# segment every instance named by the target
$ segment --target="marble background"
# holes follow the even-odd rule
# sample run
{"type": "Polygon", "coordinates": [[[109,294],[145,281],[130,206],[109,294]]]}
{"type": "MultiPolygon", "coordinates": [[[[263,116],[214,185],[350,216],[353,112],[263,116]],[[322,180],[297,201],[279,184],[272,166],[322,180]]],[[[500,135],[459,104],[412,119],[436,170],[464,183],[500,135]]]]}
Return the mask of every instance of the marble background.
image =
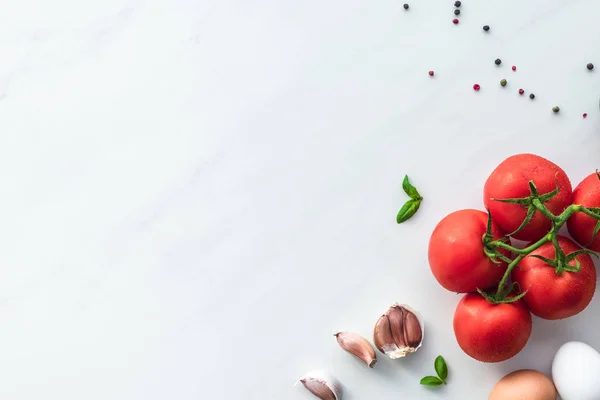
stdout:
{"type": "Polygon", "coordinates": [[[484,399],[497,379],[513,369],[529,367],[548,372],[554,351],[566,340],[583,340],[600,349],[600,298],[578,317],[558,322],[535,320],[532,337],[524,352],[508,362],[487,366],[469,359],[458,349],[452,330],[452,315],[459,297],[438,287],[427,266],[427,239],[437,221],[454,209],[480,207],[485,176],[506,156],[520,152],[536,152],[562,165],[575,183],[600,166],[599,71],[587,72],[585,64],[594,61],[600,70],[600,3],[593,0],[515,0],[463,1],[460,25],[454,27],[452,0],[414,0],[406,13],[401,1],[315,0],[2,0],[0,8],[0,398],[13,400],[310,399],[310,395],[292,383],[310,369],[326,369],[343,382],[347,399],[484,399]],[[332,335],[338,330],[353,330],[370,337],[375,320],[394,301],[410,304],[426,318],[425,345],[415,356],[396,362],[382,359],[373,371],[339,349],[332,335]],[[407,173],[426,199],[415,219],[396,226],[395,215],[405,199],[399,183],[407,173]],[[419,386],[418,379],[433,372],[433,358],[443,353],[450,367],[449,385],[436,391],[419,386]],[[537,96],[534,102],[515,93],[521,87],[537,96]],[[504,77],[510,82],[503,90],[497,83],[504,77]],[[483,86],[479,94],[470,89],[475,82],[483,86]],[[561,106],[560,115],[551,114],[553,105],[561,106]],[[489,34],[482,33],[484,23],[493,27],[489,34]]]}

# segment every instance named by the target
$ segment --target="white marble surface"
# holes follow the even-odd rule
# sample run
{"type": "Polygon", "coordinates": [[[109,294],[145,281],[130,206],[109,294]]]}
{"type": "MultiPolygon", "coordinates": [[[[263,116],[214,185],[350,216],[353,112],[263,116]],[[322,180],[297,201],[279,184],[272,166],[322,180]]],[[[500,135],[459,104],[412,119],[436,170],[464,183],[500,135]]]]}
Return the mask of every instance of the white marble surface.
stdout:
{"type": "Polygon", "coordinates": [[[482,185],[489,171],[507,155],[528,150],[560,162],[575,182],[600,166],[598,100],[600,94],[599,1],[519,0],[463,1],[460,26],[453,26],[453,0],[414,0],[408,13],[401,8],[403,0],[104,0],[2,0],[0,14],[0,398],[14,400],[310,399],[310,395],[292,383],[303,373],[316,367],[328,370],[343,382],[347,399],[484,399],[497,379],[514,368],[533,367],[548,372],[553,353],[565,340],[582,340],[600,349],[600,297],[581,315],[561,323],[535,320],[532,337],[524,352],[504,364],[482,365],[466,357],[455,343],[451,323],[458,296],[439,288],[427,268],[427,238],[438,219],[457,208],[481,207],[482,185]],[[426,342],[416,355],[399,362],[383,360],[371,371],[338,348],[331,334],[340,329],[355,330],[369,337],[377,317],[394,301],[409,303],[426,317],[426,342]],[[404,226],[395,225],[395,214],[405,199],[399,185],[407,172],[426,199],[418,215],[404,226]],[[444,354],[450,367],[449,385],[437,391],[418,386],[419,378],[432,372],[434,356],[444,354]],[[515,93],[520,86],[538,95],[534,102],[515,93]],[[584,65],[595,61],[599,70],[589,74],[584,65]],[[507,89],[497,86],[503,76],[510,80],[507,89]],[[562,108],[558,116],[549,111],[556,103],[562,108]],[[492,62],[499,56],[505,63],[498,69],[492,62]],[[488,36],[480,30],[483,24],[492,25],[488,36]],[[483,85],[480,93],[472,92],[474,82],[483,85]]]}

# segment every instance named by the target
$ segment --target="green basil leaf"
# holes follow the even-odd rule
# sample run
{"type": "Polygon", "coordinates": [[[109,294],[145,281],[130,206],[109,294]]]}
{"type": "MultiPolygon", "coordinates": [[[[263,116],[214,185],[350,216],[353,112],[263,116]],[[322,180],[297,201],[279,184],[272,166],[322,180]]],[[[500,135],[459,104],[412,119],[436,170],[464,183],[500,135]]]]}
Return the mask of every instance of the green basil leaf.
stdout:
{"type": "Polygon", "coordinates": [[[420,382],[421,385],[430,386],[439,386],[443,384],[443,381],[437,377],[433,376],[427,376],[423,378],[422,378],[420,382]]]}
{"type": "Polygon", "coordinates": [[[435,359],[434,366],[435,366],[435,370],[439,377],[442,381],[445,381],[448,375],[448,370],[447,365],[443,357],[440,355],[435,359]]]}
{"type": "Polygon", "coordinates": [[[408,175],[405,175],[402,185],[404,192],[412,199],[418,200],[423,199],[417,190],[409,181],[408,175]]]}
{"type": "Polygon", "coordinates": [[[421,200],[411,199],[406,202],[402,207],[398,213],[396,219],[398,224],[402,223],[406,221],[415,215],[420,206],[421,200]]]}

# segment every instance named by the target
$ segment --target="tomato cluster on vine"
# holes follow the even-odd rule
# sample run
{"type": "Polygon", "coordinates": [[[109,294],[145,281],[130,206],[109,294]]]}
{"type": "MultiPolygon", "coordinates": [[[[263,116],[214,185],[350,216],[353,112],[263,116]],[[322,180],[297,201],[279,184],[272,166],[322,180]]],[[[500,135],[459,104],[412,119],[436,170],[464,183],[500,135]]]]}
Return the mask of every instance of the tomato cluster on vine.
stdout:
{"type": "Polygon", "coordinates": [[[592,257],[600,248],[600,177],[597,171],[589,175],[573,190],[569,178],[563,169],[545,158],[531,154],[518,154],[505,159],[489,176],[484,186],[484,206],[487,211],[469,209],[453,212],[440,221],[431,235],[428,254],[431,271],[441,286],[450,291],[465,294],[456,308],[453,325],[458,344],[465,353],[477,360],[485,362],[498,362],[506,360],[517,354],[525,347],[532,330],[532,315],[551,320],[567,318],[582,312],[591,301],[596,289],[596,272],[592,257]],[[572,239],[559,232],[565,224],[572,239]]]}

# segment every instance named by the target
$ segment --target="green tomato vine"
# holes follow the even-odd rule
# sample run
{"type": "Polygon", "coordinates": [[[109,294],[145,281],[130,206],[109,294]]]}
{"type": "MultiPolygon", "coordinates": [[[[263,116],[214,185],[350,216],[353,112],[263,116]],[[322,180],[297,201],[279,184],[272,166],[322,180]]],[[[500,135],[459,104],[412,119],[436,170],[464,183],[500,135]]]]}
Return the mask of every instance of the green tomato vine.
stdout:
{"type": "Polygon", "coordinates": [[[491,293],[478,290],[481,295],[493,304],[511,303],[523,298],[527,292],[527,288],[518,288],[521,293],[515,294],[518,284],[513,282],[509,284],[509,279],[512,272],[524,258],[548,242],[552,242],[556,253],[554,259],[550,259],[537,255],[530,255],[540,259],[550,266],[554,268],[557,275],[567,272],[578,273],[581,267],[576,257],[582,254],[597,255],[592,251],[585,249],[566,254],[559,245],[557,236],[560,229],[573,214],[580,212],[592,217],[598,221],[595,227],[590,244],[600,231],[600,208],[587,208],[581,205],[572,204],[559,215],[553,214],[545,204],[549,200],[559,193],[559,186],[551,192],[544,194],[539,194],[533,181],[529,181],[530,195],[524,198],[504,199],[495,199],[495,201],[518,205],[527,208],[527,214],[524,220],[517,230],[499,239],[494,240],[492,232],[492,214],[488,212],[488,219],[487,230],[483,237],[484,252],[496,265],[504,262],[508,264],[507,268],[495,292],[491,293]],[[549,232],[536,242],[524,248],[518,248],[511,245],[509,237],[521,231],[532,219],[536,211],[541,213],[552,222],[552,227],[549,232]],[[501,250],[509,251],[514,258],[508,258],[501,250]],[[574,260],[575,266],[571,265],[574,260]]]}

